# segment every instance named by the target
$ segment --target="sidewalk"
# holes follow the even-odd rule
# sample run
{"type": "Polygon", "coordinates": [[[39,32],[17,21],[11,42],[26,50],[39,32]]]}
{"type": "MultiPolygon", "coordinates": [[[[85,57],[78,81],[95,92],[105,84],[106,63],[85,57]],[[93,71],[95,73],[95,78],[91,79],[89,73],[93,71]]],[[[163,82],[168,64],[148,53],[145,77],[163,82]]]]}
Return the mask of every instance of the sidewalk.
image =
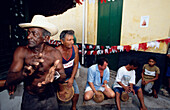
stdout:
{"type": "MultiPolygon", "coordinates": [[[[92,100],[88,101],[83,101],[83,99],[84,91],[87,79],[87,68],[81,67],[80,70],[80,75],[76,80],[78,84],[80,91],[79,100],[77,105],[77,109],[80,110],[116,110],[116,108],[115,99],[109,99],[105,100],[101,103],[96,103],[92,100]]],[[[144,100],[146,107],[147,105],[148,110],[170,110],[170,98],[163,96],[158,94],[158,98],[157,99],[149,96],[144,96],[144,100]]],[[[129,96],[131,96],[129,100],[126,102],[121,102],[121,106],[122,110],[139,110],[140,104],[136,95],[135,96],[131,95],[129,96]]],[[[66,102],[68,103],[60,103],[59,105],[61,110],[69,110],[71,105],[71,102],[66,102]]],[[[111,87],[112,83],[113,84],[116,74],[116,72],[115,71],[111,71],[109,86],[111,87]]]]}
{"type": "MultiPolygon", "coordinates": [[[[76,79],[80,90],[79,100],[77,105],[77,109],[80,110],[116,110],[116,108],[115,99],[109,99],[105,100],[101,103],[96,103],[92,100],[88,101],[83,101],[83,99],[84,91],[87,79],[87,68],[81,67],[80,72],[80,76],[76,79]]],[[[23,88],[23,84],[19,84],[21,85],[18,85],[17,89],[14,95],[13,96],[9,96],[7,90],[0,92],[0,110],[20,110],[20,107],[22,98],[23,88]]],[[[144,100],[146,107],[147,105],[148,110],[170,110],[170,98],[160,95],[159,94],[157,99],[149,96],[144,96],[144,100]]],[[[121,106],[122,110],[139,110],[140,105],[138,100],[137,97],[132,95],[128,101],[126,102],[121,102],[121,106]]],[[[61,110],[70,110],[71,105],[71,101],[70,101],[66,103],[59,103],[60,109],[61,110]]],[[[111,71],[109,86],[111,87],[112,83],[113,84],[116,74],[116,72],[115,71],[111,71]]]]}

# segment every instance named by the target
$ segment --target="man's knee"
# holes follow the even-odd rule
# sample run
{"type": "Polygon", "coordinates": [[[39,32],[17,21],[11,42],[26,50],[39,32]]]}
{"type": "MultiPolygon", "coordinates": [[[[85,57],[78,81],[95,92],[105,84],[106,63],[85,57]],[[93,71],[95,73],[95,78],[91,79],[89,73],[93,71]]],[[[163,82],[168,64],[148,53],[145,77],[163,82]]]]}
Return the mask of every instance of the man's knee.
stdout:
{"type": "Polygon", "coordinates": [[[120,97],[120,93],[118,92],[115,93],[116,98],[119,98],[120,97]]]}
{"type": "Polygon", "coordinates": [[[110,96],[110,98],[114,98],[115,97],[115,93],[113,92],[110,96]]]}
{"type": "Polygon", "coordinates": [[[84,100],[88,101],[89,100],[92,98],[90,95],[85,94],[84,96],[84,100]]]}
{"type": "Polygon", "coordinates": [[[140,87],[137,91],[138,93],[142,93],[142,89],[140,87]]]}
{"type": "Polygon", "coordinates": [[[115,92],[113,91],[111,91],[109,96],[111,96],[108,98],[114,98],[115,96],[115,92]]]}

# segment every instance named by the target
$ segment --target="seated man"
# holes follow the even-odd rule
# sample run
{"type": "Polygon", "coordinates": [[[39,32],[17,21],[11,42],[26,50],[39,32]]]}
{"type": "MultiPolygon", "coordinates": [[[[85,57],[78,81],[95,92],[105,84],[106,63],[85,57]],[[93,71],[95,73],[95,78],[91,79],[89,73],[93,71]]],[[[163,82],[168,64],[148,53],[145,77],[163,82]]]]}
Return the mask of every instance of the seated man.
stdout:
{"type": "Polygon", "coordinates": [[[145,107],[143,95],[142,90],[140,87],[136,86],[135,85],[135,68],[136,70],[139,64],[136,60],[131,60],[131,61],[128,65],[120,67],[118,70],[117,74],[116,79],[113,86],[114,91],[116,94],[116,102],[118,110],[121,110],[120,103],[120,97],[123,91],[128,92],[133,92],[134,95],[136,92],[141,105],[141,109],[140,107],[141,110],[146,110],[147,108],[145,107]]]}
{"type": "Polygon", "coordinates": [[[103,92],[105,96],[106,95],[109,98],[114,98],[115,96],[115,94],[113,90],[109,87],[107,83],[109,82],[109,78],[110,74],[109,69],[107,66],[108,64],[108,60],[105,58],[102,58],[98,59],[98,60],[97,64],[92,65],[88,70],[87,77],[87,82],[85,92],[84,98],[85,100],[89,100],[92,99],[92,98],[95,93],[97,97],[98,96],[100,95],[98,91],[96,90],[99,90],[103,92]]]}
{"type": "Polygon", "coordinates": [[[152,94],[153,93],[154,97],[157,98],[158,98],[156,91],[153,87],[155,81],[157,80],[160,73],[160,69],[155,65],[156,63],[156,58],[154,57],[150,57],[148,60],[148,64],[146,64],[143,66],[143,70],[141,76],[143,77],[138,81],[137,86],[142,87],[142,86],[144,87],[144,91],[148,94],[152,94]],[[153,91],[152,90],[153,88],[153,91]]]}

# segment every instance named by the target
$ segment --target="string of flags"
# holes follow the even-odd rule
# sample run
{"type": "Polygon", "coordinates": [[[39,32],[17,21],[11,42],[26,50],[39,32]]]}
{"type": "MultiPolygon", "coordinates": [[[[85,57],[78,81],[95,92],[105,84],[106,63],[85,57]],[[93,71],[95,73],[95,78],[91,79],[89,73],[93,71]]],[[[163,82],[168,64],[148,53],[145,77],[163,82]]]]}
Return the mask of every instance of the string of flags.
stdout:
{"type": "MultiPolygon", "coordinates": [[[[151,47],[155,49],[159,48],[160,44],[160,42],[165,42],[166,44],[170,43],[170,38],[165,39],[161,40],[160,40],[148,42],[147,43],[143,43],[128,45],[120,46],[122,45],[114,46],[107,46],[95,45],[87,44],[83,45],[84,51],[83,53],[82,50],[82,44],[77,44],[77,46],[79,50],[79,54],[85,53],[83,54],[85,55],[96,55],[109,54],[121,52],[127,51],[128,53],[130,50],[134,50],[137,51],[141,49],[145,50],[144,51],[151,47]]],[[[52,40],[53,39],[49,40],[49,43],[53,45],[56,45],[57,46],[61,44],[61,42],[60,41],[52,40]]]]}

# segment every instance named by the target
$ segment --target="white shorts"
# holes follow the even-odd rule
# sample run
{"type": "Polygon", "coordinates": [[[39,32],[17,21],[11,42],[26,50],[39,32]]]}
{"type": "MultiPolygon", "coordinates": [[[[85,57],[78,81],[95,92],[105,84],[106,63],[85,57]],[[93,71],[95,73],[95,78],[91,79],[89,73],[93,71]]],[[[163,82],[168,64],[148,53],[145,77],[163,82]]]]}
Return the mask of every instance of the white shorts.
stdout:
{"type": "MultiPolygon", "coordinates": [[[[89,85],[87,88],[86,86],[85,92],[90,91],[92,91],[91,87],[89,85]]],[[[100,86],[98,90],[102,92],[104,92],[105,88],[101,86],[100,86]]],[[[111,88],[108,86],[107,84],[107,88],[111,88]]]]}

